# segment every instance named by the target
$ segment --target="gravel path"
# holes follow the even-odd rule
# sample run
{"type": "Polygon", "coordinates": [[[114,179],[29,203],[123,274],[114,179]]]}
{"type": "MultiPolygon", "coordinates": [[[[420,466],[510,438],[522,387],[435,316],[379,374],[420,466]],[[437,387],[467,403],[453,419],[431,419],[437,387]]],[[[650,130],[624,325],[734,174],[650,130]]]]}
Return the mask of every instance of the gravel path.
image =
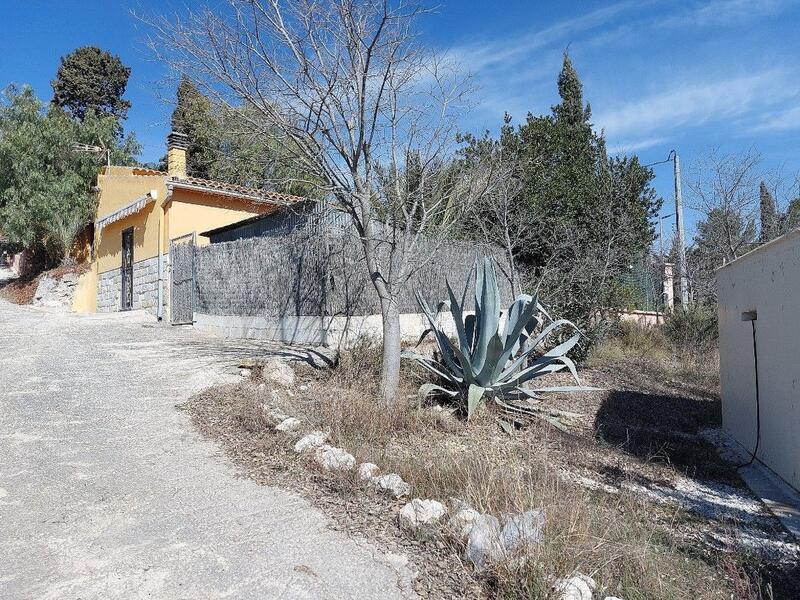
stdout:
{"type": "Polygon", "coordinates": [[[12,305],[0,300],[0,598],[106,599],[115,598],[199,599],[204,598],[404,598],[412,596],[403,557],[386,555],[375,548],[327,528],[325,517],[300,497],[235,476],[232,468],[213,443],[201,439],[174,405],[207,386],[235,378],[235,366],[241,355],[280,352],[278,347],[213,339],[189,330],[157,324],[144,314],[74,315],[12,305]]]}

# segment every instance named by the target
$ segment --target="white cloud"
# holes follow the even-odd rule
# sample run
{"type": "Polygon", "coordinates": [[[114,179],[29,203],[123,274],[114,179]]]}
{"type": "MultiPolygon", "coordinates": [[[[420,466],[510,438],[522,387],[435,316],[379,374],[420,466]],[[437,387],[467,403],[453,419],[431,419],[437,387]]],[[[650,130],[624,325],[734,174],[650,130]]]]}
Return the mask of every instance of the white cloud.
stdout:
{"type": "Polygon", "coordinates": [[[661,26],[703,26],[712,25],[717,27],[721,25],[739,24],[750,21],[755,18],[774,15],[779,13],[791,3],[787,0],[711,0],[694,7],[686,11],[678,13],[661,21],[661,26]]]}
{"type": "Polygon", "coordinates": [[[628,141],[614,144],[607,147],[607,151],[609,155],[622,154],[628,154],[643,150],[667,142],[667,137],[650,137],[641,139],[628,141]]]}
{"type": "Polygon", "coordinates": [[[520,36],[504,37],[500,39],[470,43],[448,49],[447,55],[475,74],[488,69],[511,69],[518,70],[519,62],[530,57],[533,52],[553,45],[566,46],[569,42],[570,35],[596,28],[613,20],[622,14],[651,4],[652,0],[645,2],[634,0],[626,0],[596,10],[580,16],[562,21],[548,27],[520,36]]]}
{"type": "Polygon", "coordinates": [[[768,108],[797,93],[797,78],[784,70],[773,70],[756,75],[736,77],[709,82],[685,83],[625,104],[619,107],[597,112],[594,121],[597,127],[603,127],[611,139],[622,139],[641,136],[672,129],[679,126],[696,126],[707,122],[746,116],[751,110],[768,108]]]}
{"type": "Polygon", "coordinates": [[[794,106],[778,111],[766,116],[763,120],[752,127],[750,131],[754,132],[775,131],[785,131],[800,128],[800,106],[794,106]]]}

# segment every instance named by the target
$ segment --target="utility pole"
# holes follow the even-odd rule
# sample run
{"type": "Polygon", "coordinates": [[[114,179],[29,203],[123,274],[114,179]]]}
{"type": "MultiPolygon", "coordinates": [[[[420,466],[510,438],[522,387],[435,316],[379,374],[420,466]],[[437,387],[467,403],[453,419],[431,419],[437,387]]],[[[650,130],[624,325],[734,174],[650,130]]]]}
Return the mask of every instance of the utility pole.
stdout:
{"type": "Polygon", "coordinates": [[[676,220],[676,225],[678,240],[678,263],[680,283],[681,303],[683,309],[687,308],[689,303],[688,282],[688,276],[686,260],[684,233],[684,222],[681,187],[680,160],[678,154],[673,149],[674,173],[676,220]]]}

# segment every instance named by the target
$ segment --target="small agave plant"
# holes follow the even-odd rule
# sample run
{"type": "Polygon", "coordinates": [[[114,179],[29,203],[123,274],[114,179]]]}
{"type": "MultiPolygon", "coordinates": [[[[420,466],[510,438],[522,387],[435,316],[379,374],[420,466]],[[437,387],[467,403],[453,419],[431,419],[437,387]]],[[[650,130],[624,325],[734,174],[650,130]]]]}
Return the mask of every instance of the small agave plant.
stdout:
{"type": "MultiPolygon", "coordinates": [[[[504,315],[501,306],[500,293],[492,260],[485,256],[483,261],[475,260],[475,314],[464,315],[464,305],[469,283],[465,287],[459,303],[448,281],[449,299],[438,305],[452,314],[458,340],[453,344],[420,292],[415,295],[430,325],[429,333],[434,333],[439,349],[439,357],[433,359],[412,351],[405,351],[402,356],[413,360],[440,380],[441,384],[427,383],[421,386],[419,393],[421,399],[435,393],[466,401],[466,416],[470,419],[478,408],[490,400],[509,413],[522,414],[544,418],[560,429],[565,429],[562,421],[579,415],[547,408],[540,404],[541,395],[550,392],[586,391],[592,389],[581,385],[574,362],[565,355],[579,342],[582,334],[573,323],[565,319],[552,319],[536,297],[524,294],[518,296],[504,315]],[[575,386],[528,387],[533,380],[565,369],[571,373],[575,386]],[[574,332],[569,338],[546,351],[539,348],[552,334],[563,334],[565,329],[574,332]]],[[[511,428],[510,424],[502,422],[505,429],[511,428]]]]}

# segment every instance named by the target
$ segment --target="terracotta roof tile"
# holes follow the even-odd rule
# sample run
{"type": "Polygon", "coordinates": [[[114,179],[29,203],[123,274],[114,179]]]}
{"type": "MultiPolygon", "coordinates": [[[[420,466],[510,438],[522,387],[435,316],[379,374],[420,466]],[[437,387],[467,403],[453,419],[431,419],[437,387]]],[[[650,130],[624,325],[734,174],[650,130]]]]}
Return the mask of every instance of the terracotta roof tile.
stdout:
{"type": "Polygon", "coordinates": [[[254,201],[274,204],[285,205],[305,200],[307,199],[302,197],[278,192],[246,187],[228,183],[194,177],[173,178],[167,180],[167,186],[171,185],[180,188],[191,188],[205,190],[212,193],[227,194],[246,197],[254,201]]]}

